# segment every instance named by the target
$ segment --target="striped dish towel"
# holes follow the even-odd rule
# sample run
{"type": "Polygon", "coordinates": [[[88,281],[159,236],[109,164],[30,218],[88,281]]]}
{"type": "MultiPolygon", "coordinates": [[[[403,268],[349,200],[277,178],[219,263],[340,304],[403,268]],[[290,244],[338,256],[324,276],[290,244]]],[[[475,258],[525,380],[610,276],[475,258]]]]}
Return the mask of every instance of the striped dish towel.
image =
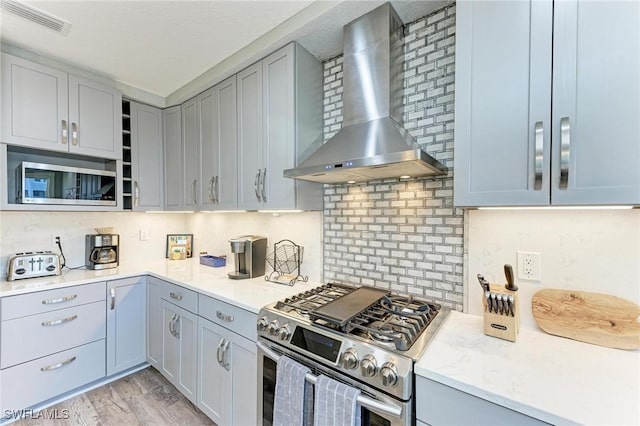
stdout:
{"type": "Polygon", "coordinates": [[[273,424],[275,426],[309,426],[312,424],[313,396],[310,385],[306,383],[305,377],[307,373],[310,373],[310,369],[285,356],[281,356],[277,364],[273,424]]]}
{"type": "Polygon", "coordinates": [[[360,390],[349,386],[322,375],[320,375],[317,380],[315,387],[315,398],[314,421],[314,426],[353,426],[360,425],[361,421],[361,411],[356,399],[361,394],[360,390]]]}

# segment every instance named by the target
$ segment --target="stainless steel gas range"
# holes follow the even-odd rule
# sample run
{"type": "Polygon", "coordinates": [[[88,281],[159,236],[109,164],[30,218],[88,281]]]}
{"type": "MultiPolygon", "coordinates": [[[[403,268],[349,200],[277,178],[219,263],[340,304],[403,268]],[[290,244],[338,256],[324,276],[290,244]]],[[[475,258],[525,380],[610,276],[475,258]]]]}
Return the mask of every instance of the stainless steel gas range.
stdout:
{"type": "Polygon", "coordinates": [[[259,416],[263,425],[272,425],[277,362],[280,356],[287,356],[309,367],[313,374],[307,374],[307,381],[314,383],[316,375],[323,374],[361,390],[360,402],[363,426],[374,425],[405,426],[415,423],[414,380],[414,362],[420,357],[429,341],[449,311],[437,304],[413,298],[392,295],[386,291],[365,287],[357,288],[341,284],[331,283],[277,302],[262,309],[258,316],[258,373],[260,382],[258,400],[259,416]]]}

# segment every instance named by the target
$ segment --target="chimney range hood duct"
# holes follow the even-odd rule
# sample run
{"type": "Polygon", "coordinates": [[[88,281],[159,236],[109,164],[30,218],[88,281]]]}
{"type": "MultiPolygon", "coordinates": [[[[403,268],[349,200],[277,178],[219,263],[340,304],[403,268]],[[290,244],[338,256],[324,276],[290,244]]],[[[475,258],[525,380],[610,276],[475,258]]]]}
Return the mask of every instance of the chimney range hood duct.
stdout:
{"type": "Polygon", "coordinates": [[[296,168],[285,170],[284,177],[330,184],[358,182],[387,178],[430,176],[446,174],[446,167],[422,150],[415,140],[402,126],[402,75],[403,53],[402,37],[403,27],[398,15],[388,2],[357,19],[344,27],[343,66],[343,128],[333,137],[321,146],[296,168]]]}

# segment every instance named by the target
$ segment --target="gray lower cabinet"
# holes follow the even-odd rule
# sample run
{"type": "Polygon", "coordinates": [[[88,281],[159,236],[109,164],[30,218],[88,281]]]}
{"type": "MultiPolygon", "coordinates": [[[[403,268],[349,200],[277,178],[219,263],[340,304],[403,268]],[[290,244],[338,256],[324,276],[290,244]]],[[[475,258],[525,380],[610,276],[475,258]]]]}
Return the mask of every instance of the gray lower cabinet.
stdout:
{"type": "Polygon", "coordinates": [[[106,318],[107,338],[107,376],[112,375],[146,362],[146,335],[147,331],[146,310],[146,277],[136,277],[111,281],[107,282],[106,318]]]}
{"type": "Polygon", "coordinates": [[[256,315],[236,307],[203,295],[199,295],[198,340],[198,377],[199,377],[197,406],[218,425],[257,425],[257,352],[255,341],[255,331],[256,315]]]}
{"type": "Polygon", "coordinates": [[[196,405],[197,379],[197,315],[162,299],[162,324],[163,330],[162,334],[163,340],[162,349],[161,372],[180,392],[196,405]]]}
{"type": "Polygon", "coordinates": [[[163,141],[162,111],[157,108],[135,102],[130,102],[131,144],[132,180],[132,195],[133,199],[132,210],[138,211],[153,210],[163,210],[163,189],[164,174],[163,153],[162,149],[163,141]]]}
{"type": "Polygon", "coordinates": [[[146,343],[147,347],[146,352],[147,362],[160,371],[162,367],[163,337],[163,324],[162,293],[164,289],[165,282],[154,277],[149,276],[147,279],[147,303],[146,308],[147,316],[147,339],[146,343]]]}
{"type": "Polygon", "coordinates": [[[283,171],[296,165],[306,159],[306,155],[313,151],[312,145],[322,143],[322,88],[318,83],[322,78],[321,64],[299,45],[292,43],[270,55],[261,61],[237,74],[238,147],[238,208],[243,209],[294,209],[317,210],[322,208],[322,185],[283,178],[283,171]]]}
{"type": "Polygon", "coordinates": [[[184,209],[183,171],[182,152],[182,115],[180,106],[175,106],[163,110],[163,135],[164,169],[164,210],[179,210],[184,209]]]}
{"type": "Polygon", "coordinates": [[[433,426],[444,425],[472,425],[476,424],[495,425],[544,425],[548,424],[534,418],[501,406],[423,377],[417,376],[416,381],[416,416],[419,424],[421,423],[433,426]]]}
{"type": "Polygon", "coordinates": [[[7,54],[2,54],[2,123],[2,141],[9,144],[111,159],[122,159],[122,118],[121,92],[109,85],[64,72],[60,70],[7,54]]]}
{"type": "Polygon", "coordinates": [[[525,2],[491,1],[459,2],[456,11],[456,79],[454,204],[461,207],[492,206],[584,205],[640,204],[640,128],[637,124],[640,107],[640,4],[636,2],[597,2],[578,0],[558,1],[545,0],[525,2]]]}
{"type": "Polygon", "coordinates": [[[72,390],[105,377],[106,371],[105,282],[97,283],[0,298],[0,339],[0,408],[5,416],[12,411],[32,407],[72,390]]]}
{"type": "Polygon", "coordinates": [[[200,143],[200,181],[199,210],[233,210],[237,208],[238,191],[237,182],[237,165],[238,161],[236,103],[236,76],[234,75],[198,96],[196,100],[198,107],[198,119],[200,143]]]}

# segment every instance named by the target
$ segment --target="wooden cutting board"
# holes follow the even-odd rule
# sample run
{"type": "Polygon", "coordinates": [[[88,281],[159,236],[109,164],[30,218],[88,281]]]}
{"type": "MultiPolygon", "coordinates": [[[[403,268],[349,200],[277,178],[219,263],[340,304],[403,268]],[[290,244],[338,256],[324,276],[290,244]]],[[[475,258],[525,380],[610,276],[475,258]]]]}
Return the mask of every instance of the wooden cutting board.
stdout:
{"type": "Polygon", "coordinates": [[[625,299],[610,295],[572,290],[554,289],[544,289],[535,293],[532,299],[532,307],[533,315],[540,328],[550,334],[607,347],[622,349],[640,349],[640,306],[625,299]]]}

